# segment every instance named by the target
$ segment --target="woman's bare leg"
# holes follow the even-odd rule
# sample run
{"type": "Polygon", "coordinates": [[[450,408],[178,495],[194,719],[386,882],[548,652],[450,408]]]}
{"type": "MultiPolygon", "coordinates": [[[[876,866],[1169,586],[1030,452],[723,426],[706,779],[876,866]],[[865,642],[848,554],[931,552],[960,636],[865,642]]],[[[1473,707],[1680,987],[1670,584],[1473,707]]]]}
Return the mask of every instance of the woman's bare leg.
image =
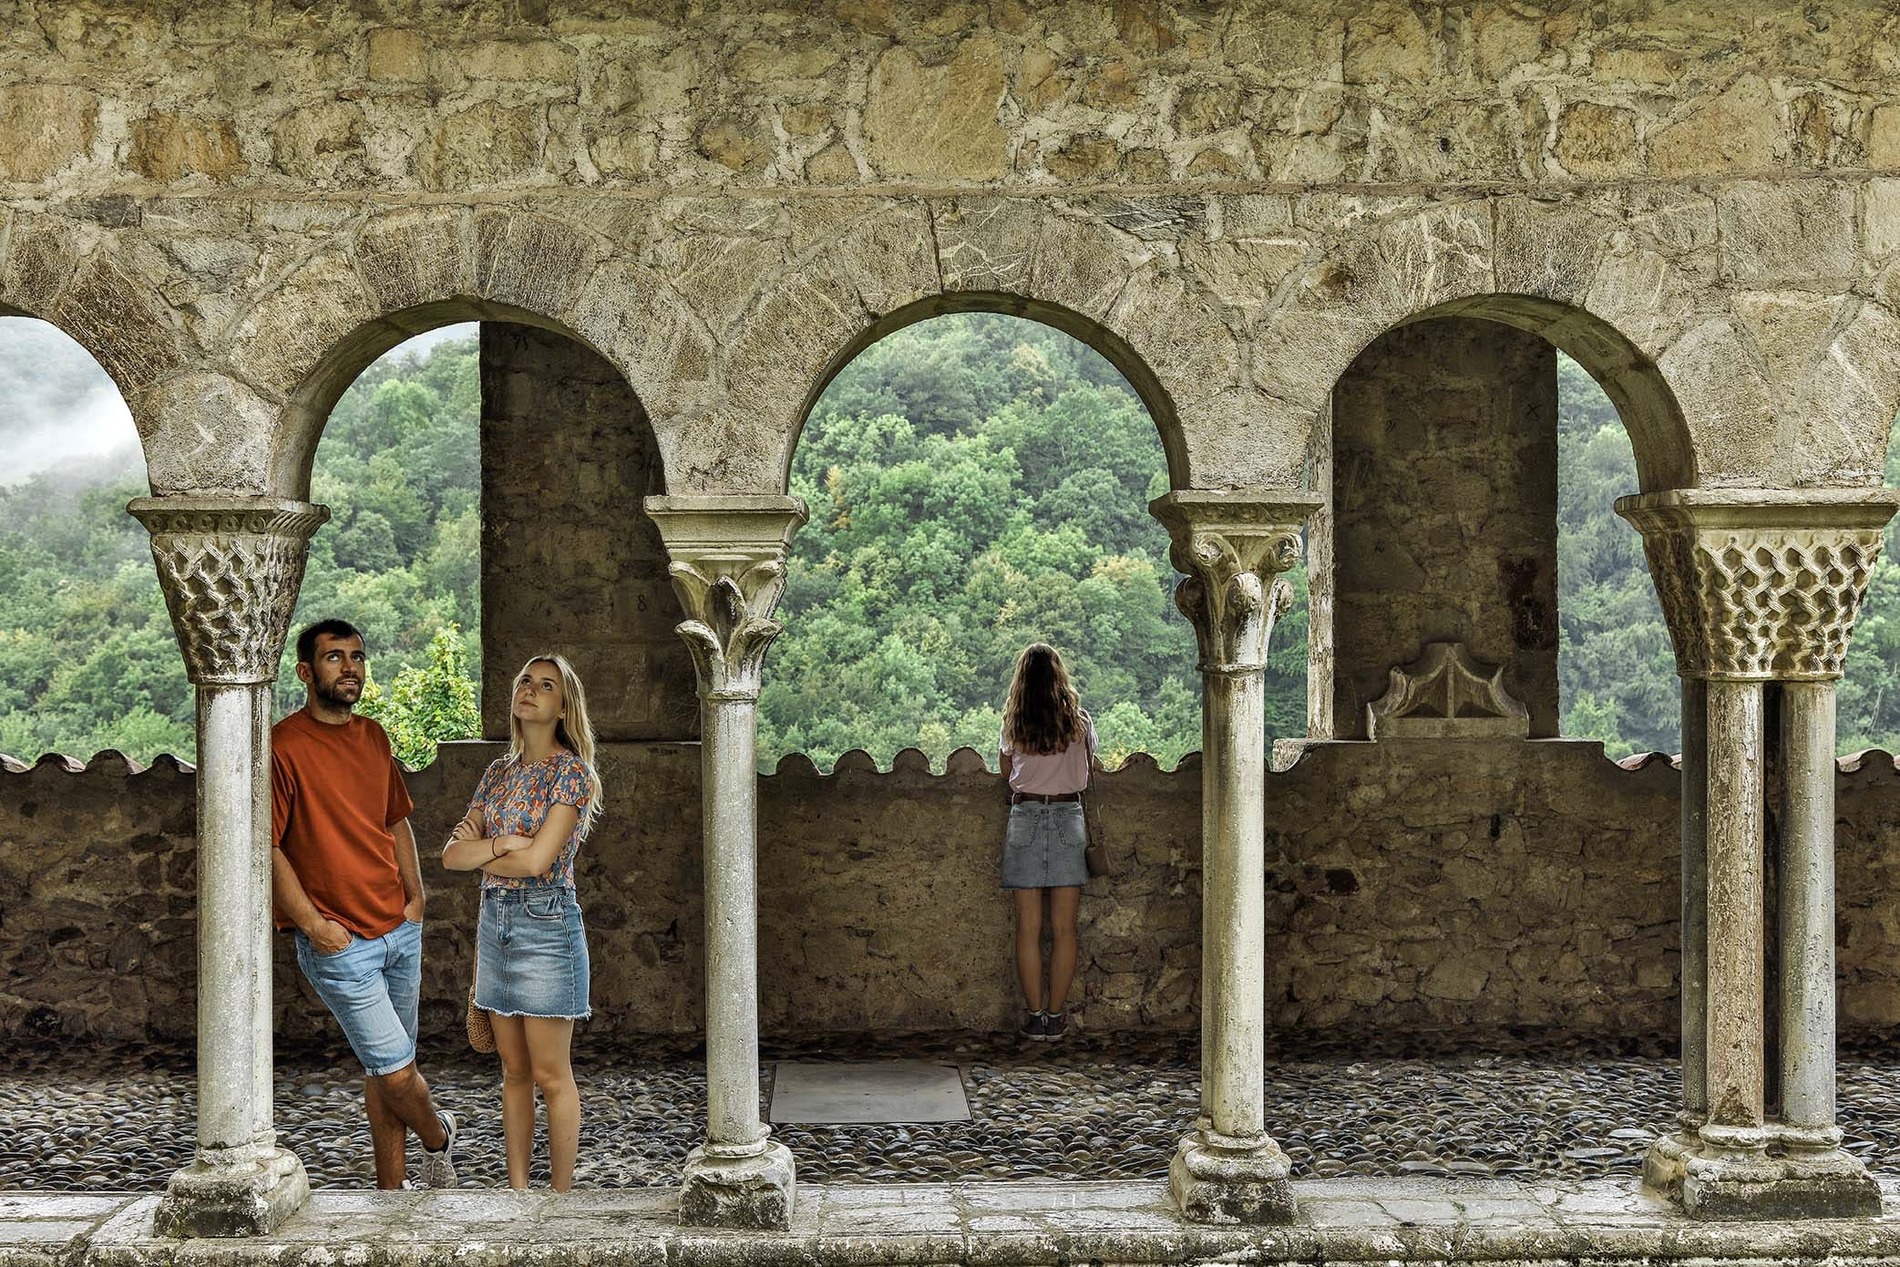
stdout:
{"type": "Polygon", "coordinates": [[[1043,1008],[1043,973],[1041,944],[1041,926],[1044,889],[1017,889],[1012,891],[1016,917],[1015,947],[1018,978],[1027,1011],[1037,1011],[1043,1008]]]}
{"type": "Polygon", "coordinates": [[[523,1191],[528,1188],[535,1119],[534,1102],[535,1085],[532,1062],[524,1017],[491,1015],[492,1025],[502,1065],[502,1091],[505,1152],[509,1187],[523,1191]]]}
{"type": "Polygon", "coordinates": [[[570,1056],[573,1023],[572,1019],[531,1017],[524,1019],[533,1084],[538,1088],[547,1113],[552,1189],[564,1193],[571,1188],[578,1151],[580,1112],[578,1093],[572,1074],[570,1056]]]}
{"type": "Polygon", "coordinates": [[[1049,968],[1049,1011],[1054,1014],[1063,1011],[1075,971],[1078,956],[1077,919],[1081,889],[1078,885],[1049,888],[1052,944],[1049,968]]]}

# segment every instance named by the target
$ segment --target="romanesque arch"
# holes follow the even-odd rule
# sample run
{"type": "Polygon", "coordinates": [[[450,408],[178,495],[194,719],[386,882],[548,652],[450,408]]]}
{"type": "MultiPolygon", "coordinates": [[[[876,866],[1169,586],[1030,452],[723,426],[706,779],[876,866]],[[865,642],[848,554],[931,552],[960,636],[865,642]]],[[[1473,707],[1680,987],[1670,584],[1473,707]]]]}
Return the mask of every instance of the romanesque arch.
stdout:
{"type": "Polygon", "coordinates": [[[719,427],[679,445],[680,473],[689,483],[780,491],[806,414],[829,379],[860,350],[901,326],[947,312],[989,310],[1045,321],[1102,351],[1135,386],[1161,433],[1175,487],[1229,482],[1221,470],[1197,465],[1196,455],[1213,447],[1196,436],[1219,432],[1245,377],[1246,350],[1221,307],[1176,253],[1143,236],[1137,223],[1115,225],[1012,199],[889,202],[868,208],[855,220],[816,234],[732,324],[719,427]]]}

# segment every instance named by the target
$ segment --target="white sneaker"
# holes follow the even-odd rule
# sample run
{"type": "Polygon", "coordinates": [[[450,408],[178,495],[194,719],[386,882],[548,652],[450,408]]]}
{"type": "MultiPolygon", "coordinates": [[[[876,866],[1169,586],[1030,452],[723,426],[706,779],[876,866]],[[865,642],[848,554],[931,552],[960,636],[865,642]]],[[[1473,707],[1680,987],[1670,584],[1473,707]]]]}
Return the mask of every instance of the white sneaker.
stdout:
{"type": "Polygon", "coordinates": [[[457,1176],[451,1157],[458,1131],[459,1122],[454,1114],[438,1109],[438,1117],[448,1135],[442,1150],[434,1151],[424,1148],[421,1159],[421,1179],[424,1187],[434,1189],[453,1188],[457,1186],[457,1176]]]}

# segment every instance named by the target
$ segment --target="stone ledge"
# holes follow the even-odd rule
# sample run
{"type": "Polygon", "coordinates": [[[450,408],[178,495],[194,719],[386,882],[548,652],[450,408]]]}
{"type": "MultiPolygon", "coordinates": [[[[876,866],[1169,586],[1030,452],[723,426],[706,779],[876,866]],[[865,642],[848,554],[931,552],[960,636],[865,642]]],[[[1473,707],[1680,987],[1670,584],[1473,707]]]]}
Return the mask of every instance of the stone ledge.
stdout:
{"type": "MultiPolygon", "coordinates": [[[[1171,1211],[1162,1183],[940,1184],[802,1187],[790,1232],[734,1232],[679,1228],[673,1189],[597,1190],[562,1196],[481,1191],[385,1194],[322,1190],[275,1235],[251,1240],[166,1241],[150,1234],[157,1196],[0,1195],[0,1267],[174,1267],[227,1264],[483,1267],[504,1263],[726,1267],[870,1267],[875,1264],[1059,1265],[1091,1260],[1141,1265],[1224,1258],[1260,1263],[1529,1262],[1785,1261],[1900,1257],[1900,1217],[1737,1224],[1696,1223],[1628,1180],[1546,1183],[1391,1179],[1297,1181],[1295,1223],[1280,1228],[1223,1228],[1186,1225],[1171,1211]]],[[[1888,1175],[1881,1183],[1889,1209],[1900,1208],[1900,1180],[1888,1175]]]]}

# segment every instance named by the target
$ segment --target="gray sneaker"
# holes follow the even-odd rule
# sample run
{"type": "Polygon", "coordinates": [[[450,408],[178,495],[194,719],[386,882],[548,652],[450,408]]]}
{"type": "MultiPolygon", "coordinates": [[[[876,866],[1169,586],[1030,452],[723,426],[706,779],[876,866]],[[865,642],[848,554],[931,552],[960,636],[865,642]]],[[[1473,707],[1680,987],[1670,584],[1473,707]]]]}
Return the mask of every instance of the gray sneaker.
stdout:
{"type": "Polygon", "coordinates": [[[438,1110],[438,1116],[448,1136],[442,1149],[435,1151],[424,1148],[420,1167],[423,1187],[434,1189],[453,1188],[457,1186],[457,1176],[451,1156],[458,1133],[459,1122],[455,1115],[446,1111],[438,1110]]]}
{"type": "Polygon", "coordinates": [[[1046,1016],[1043,1011],[1025,1011],[1025,1018],[1019,1028],[1019,1035],[1032,1041],[1042,1041],[1046,1036],[1046,1016]]]}
{"type": "Polygon", "coordinates": [[[1052,1042],[1062,1040],[1067,1036],[1069,1029],[1066,1011],[1045,1014],[1044,1023],[1043,1040],[1052,1042]]]}

